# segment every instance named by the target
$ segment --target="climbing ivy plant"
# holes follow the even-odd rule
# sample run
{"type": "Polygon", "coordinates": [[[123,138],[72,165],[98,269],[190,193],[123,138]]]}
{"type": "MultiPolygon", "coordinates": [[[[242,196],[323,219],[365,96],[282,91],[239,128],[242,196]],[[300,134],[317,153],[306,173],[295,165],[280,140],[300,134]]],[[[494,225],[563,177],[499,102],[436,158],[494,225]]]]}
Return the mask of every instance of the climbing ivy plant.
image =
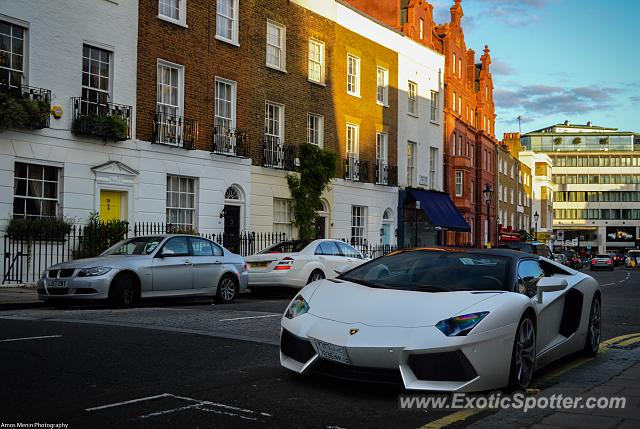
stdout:
{"type": "Polygon", "coordinates": [[[295,216],[294,225],[298,227],[300,239],[313,239],[318,207],[320,206],[322,192],[329,188],[330,183],[336,176],[338,164],[338,156],[334,153],[312,144],[303,144],[300,148],[299,158],[300,162],[300,170],[299,175],[290,173],[287,177],[288,184],[294,203],[293,211],[295,216]]]}

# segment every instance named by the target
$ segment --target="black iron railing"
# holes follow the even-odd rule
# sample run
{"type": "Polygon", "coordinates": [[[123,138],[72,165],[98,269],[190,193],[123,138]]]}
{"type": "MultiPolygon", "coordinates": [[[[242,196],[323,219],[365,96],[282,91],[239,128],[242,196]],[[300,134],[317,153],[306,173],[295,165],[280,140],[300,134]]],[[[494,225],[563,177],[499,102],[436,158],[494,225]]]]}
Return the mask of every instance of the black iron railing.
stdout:
{"type": "Polygon", "coordinates": [[[380,161],[376,163],[375,175],[376,173],[375,183],[379,185],[393,186],[397,186],[397,166],[392,166],[380,161]]]}
{"type": "Polygon", "coordinates": [[[51,99],[51,90],[23,85],[16,86],[10,85],[6,82],[0,82],[0,93],[4,94],[13,99],[21,109],[20,118],[16,117],[15,113],[9,112],[9,105],[0,106],[0,115],[5,116],[9,119],[9,126],[17,128],[40,129],[49,127],[50,121],[51,99]]]}
{"type": "Polygon", "coordinates": [[[214,125],[213,129],[212,144],[212,152],[217,154],[240,157],[248,157],[249,155],[247,133],[237,129],[234,129],[218,125],[214,125]]]}
{"type": "Polygon", "coordinates": [[[72,132],[77,135],[91,136],[119,141],[127,140],[131,138],[132,107],[128,105],[124,105],[113,103],[92,101],[78,97],[73,97],[72,102],[73,109],[72,116],[72,132]]]}
{"type": "Polygon", "coordinates": [[[280,138],[275,136],[265,135],[263,143],[263,166],[268,167],[293,171],[297,168],[296,163],[297,146],[293,145],[288,145],[282,144],[280,138]]]}
{"type": "Polygon", "coordinates": [[[356,182],[369,182],[369,161],[360,160],[358,154],[347,154],[347,158],[345,160],[344,179],[349,180],[356,182]]]}
{"type": "Polygon", "coordinates": [[[157,112],[154,118],[154,128],[153,143],[181,147],[191,150],[196,149],[198,134],[198,121],[165,113],[157,112]]]}

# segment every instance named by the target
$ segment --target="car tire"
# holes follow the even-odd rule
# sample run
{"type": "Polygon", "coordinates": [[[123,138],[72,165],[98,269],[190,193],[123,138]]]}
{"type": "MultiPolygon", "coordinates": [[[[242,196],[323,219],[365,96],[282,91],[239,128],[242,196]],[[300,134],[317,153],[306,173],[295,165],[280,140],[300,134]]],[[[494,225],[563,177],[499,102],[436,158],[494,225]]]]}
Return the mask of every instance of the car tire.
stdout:
{"type": "Polygon", "coordinates": [[[324,279],[326,277],[325,276],[322,270],[318,269],[312,271],[310,275],[306,284],[308,284],[318,280],[324,279]]]}
{"type": "Polygon", "coordinates": [[[218,304],[229,304],[233,302],[237,296],[239,290],[237,281],[233,276],[229,274],[225,274],[221,279],[218,285],[215,298],[215,302],[218,304]]]}
{"type": "Polygon", "coordinates": [[[535,369],[536,347],[536,329],[534,321],[530,315],[524,314],[518,325],[514,339],[510,369],[508,390],[524,390],[528,388],[533,378],[535,369]]]}
{"type": "Polygon", "coordinates": [[[600,298],[597,294],[592,301],[589,316],[589,322],[587,330],[587,335],[583,352],[584,355],[592,357],[598,353],[601,336],[601,302],[600,298]]]}
{"type": "Polygon", "coordinates": [[[137,286],[136,279],[130,274],[124,273],[116,276],[113,280],[109,289],[109,298],[113,306],[119,308],[130,308],[137,302],[140,296],[140,292],[137,286]]]}

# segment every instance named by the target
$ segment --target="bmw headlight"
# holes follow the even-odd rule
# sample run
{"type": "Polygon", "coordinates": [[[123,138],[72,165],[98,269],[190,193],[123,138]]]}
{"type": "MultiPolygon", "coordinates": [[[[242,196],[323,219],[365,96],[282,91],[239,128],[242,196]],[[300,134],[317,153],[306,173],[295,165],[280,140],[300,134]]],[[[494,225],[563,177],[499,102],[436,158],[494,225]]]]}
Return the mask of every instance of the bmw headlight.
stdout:
{"type": "Polygon", "coordinates": [[[111,270],[111,268],[109,267],[105,267],[97,266],[99,267],[95,267],[85,268],[81,269],[78,274],[78,277],[83,277],[100,276],[105,274],[111,270]]]}
{"type": "Polygon", "coordinates": [[[447,336],[465,336],[482,320],[490,313],[488,312],[478,312],[454,317],[440,321],[435,325],[441,332],[447,336]]]}
{"type": "Polygon", "coordinates": [[[304,314],[308,312],[310,308],[309,305],[301,295],[297,295],[291,303],[285,314],[285,318],[291,319],[304,314]]]}

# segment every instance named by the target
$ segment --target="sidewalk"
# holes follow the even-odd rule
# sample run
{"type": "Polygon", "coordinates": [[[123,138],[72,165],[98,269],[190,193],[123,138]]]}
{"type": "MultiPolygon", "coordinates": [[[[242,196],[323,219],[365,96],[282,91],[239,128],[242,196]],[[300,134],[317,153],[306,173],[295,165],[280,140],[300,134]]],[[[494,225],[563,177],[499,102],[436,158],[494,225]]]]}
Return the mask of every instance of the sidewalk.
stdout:
{"type": "Polygon", "coordinates": [[[45,306],[44,302],[38,299],[35,286],[17,286],[11,285],[9,286],[0,286],[0,310],[6,310],[30,308],[42,307],[45,306]]]}
{"type": "Polygon", "coordinates": [[[543,397],[550,398],[554,395],[563,395],[563,397],[582,397],[584,402],[589,397],[601,398],[622,397],[626,398],[625,408],[586,409],[587,407],[567,409],[545,409],[539,408],[523,412],[524,410],[504,409],[475,422],[468,427],[476,429],[502,428],[507,427],[541,429],[568,428],[595,428],[599,429],[616,428],[640,428],[640,347],[630,350],[612,349],[600,354],[593,360],[564,374],[561,382],[543,389],[534,397],[543,397]]]}

